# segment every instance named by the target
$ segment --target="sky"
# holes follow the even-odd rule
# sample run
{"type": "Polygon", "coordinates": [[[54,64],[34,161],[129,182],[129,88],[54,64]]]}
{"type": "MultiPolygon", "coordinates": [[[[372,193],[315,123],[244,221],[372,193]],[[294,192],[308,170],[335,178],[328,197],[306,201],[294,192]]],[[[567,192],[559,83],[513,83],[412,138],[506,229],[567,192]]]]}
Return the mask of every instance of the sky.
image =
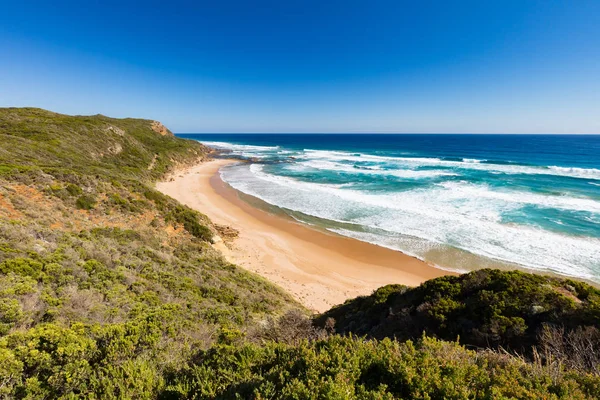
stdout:
{"type": "Polygon", "coordinates": [[[491,133],[600,133],[600,1],[509,0],[489,1],[337,1],[286,0],[272,1],[92,1],[0,1],[0,106],[35,106],[66,114],[102,114],[115,117],[139,117],[159,120],[176,132],[306,132],[491,133]]]}

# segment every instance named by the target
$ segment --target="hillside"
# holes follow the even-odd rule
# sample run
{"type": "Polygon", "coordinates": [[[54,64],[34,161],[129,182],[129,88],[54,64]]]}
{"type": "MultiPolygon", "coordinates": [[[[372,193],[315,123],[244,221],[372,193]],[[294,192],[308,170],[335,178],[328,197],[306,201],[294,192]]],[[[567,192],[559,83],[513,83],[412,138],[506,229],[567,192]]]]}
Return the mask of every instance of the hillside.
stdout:
{"type": "Polygon", "coordinates": [[[0,149],[0,161],[5,171],[18,167],[22,171],[29,169],[62,170],[91,174],[126,177],[147,181],[160,177],[173,168],[202,157],[208,150],[199,143],[180,140],[174,137],[170,131],[157,121],[134,119],[116,119],[103,116],[68,116],[34,108],[0,108],[0,132],[2,136],[2,145],[0,149]]]}
{"type": "Polygon", "coordinates": [[[350,300],[311,320],[301,306],[272,284],[227,262],[210,244],[223,227],[215,226],[207,217],[152,189],[154,181],[167,173],[205,158],[208,150],[197,142],[178,139],[157,121],[101,117],[73,117],[36,109],[0,109],[0,398],[56,399],[215,399],[313,399],[471,399],[538,398],[587,399],[600,398],[600,381],[597,356],[600,292],[583,283],[522,273],[485,270],[461,276],[431,280],[414,289],[396,285],[383,287],[370,296],[350,300]],[[515,357],[499,348],[521,353],[515,357]]]}
{"type": "MultiPolygon", "coordinates": [[[[187,358],[191,351],[210,346],[218,338],[221,327],[233,326],[244,330],[253,328],[268,315],[277,315],[298,305],[275,286],[228,263],[210,245],[215,229],[206,217],[151,189],[152,180],[175,167],[194,162],[206,155],[206,149],[198,143],[179,139],[154,130],[152,121],[130,119],[120,120],[103,117],[71,117],[34,109],[1,109],[0,114],[0,375],[0,394],[37,397],[49,392],[53,396],[89,391],[109,393],[126,388],[104,388],[123,375],[147,379],[187,358]]],[[[149,394],[155,389],[145,386],[149,394]]]]}

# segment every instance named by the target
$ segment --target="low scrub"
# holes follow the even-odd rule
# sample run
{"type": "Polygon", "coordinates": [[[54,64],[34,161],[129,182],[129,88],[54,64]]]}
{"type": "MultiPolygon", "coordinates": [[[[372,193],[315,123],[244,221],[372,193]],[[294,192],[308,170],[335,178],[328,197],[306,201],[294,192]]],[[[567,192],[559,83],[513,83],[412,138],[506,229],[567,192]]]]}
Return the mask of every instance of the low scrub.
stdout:
{"type": "Polygon", "coordinates": [[[236,346],[225,344],[218,345],[195,356],[194,361],[183,370],[169,379],[163,392],[170,398],[223,399],[433,399],[595,399],[600,397],[600,378],[583,374],[577,374],[561,368],[543,367],[530,364],[514,357],[493,352],[477,352],[466,349],[458,344],[424,337],[415,342],[409,341],[402,343],[388,339],[371,341],[350,337],[333,336],[325,340],[311,342],[305,341],[293,346],[279,343],[268,343],[262,346],[244,344],[236,346]]]}
{"type": "Polygon", "coordinates": [[[332,309],[316,319],[317,325],[324,326],[328,318],[335,320],[335,331],[342,334],[350,333],[380,339],[388,337],[403,340],[418,338],[422,333],[448,340],[459,340],[463,344],[480,348],[503,348],[529,355],[533,346],[540,346],[539,338],[545,326],[559,326],[567,333],[584,326],[600,327],[600,290],[582,282],[520,272],[485,269],[458,276],[448,276],[430,280],[415,288],[396,285],[382,287],[369,296],[356,298],[332,309]]]}

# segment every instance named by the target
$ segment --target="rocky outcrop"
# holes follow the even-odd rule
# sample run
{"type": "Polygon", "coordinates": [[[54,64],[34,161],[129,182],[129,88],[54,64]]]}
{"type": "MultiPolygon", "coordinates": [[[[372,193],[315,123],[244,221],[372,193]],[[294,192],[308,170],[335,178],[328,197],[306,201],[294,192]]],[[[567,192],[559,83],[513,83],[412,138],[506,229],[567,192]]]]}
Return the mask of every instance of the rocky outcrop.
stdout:
{"type": "Polygon", "coordinates": [[[156,132],[163,136],[174,136],[172,132],[164,126],[161,122],[157,121],[153,121],[151,125],[151,128],[156,132]]]}
{"type": "Polygon", "coordinates": [[[116,155],[122,152],[123,148],[121,144],[119,143],[115,143],[108,147],[108,152],[113,155],[116,155]]]}
{"type": "Polygon", "coordinates": [[[113,133],[117,134],[119,136],[123,136],[125,135],[125,131],[123,129],[110,125],[105,129],[107,131],[105,132],[113,133]]]}
{"type": "Polygon", "coordinates": [[[226,242],[230,242],[237,238],[239,235],[239,231],[236,229],[230,226],[213,223],[214,228],[222,239],[222,240],[226,242]]]}

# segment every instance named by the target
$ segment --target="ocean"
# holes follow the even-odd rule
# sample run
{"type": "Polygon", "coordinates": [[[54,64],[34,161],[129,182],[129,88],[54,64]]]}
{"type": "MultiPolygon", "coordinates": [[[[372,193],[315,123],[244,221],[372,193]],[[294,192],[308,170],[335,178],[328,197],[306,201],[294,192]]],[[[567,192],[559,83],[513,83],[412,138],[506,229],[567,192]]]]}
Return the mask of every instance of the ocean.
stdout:
{"type": "Polygon", "coordinates": [[[568,135],[340,134],[179,134],[250,162],[224,167],[220,177],[234,189],[262,200],[299,221],[346,236],[404,252],[449,270],[466,271],[483,267],[514,267],[583,278],[600,283],[600,135],[568,135]]]}

